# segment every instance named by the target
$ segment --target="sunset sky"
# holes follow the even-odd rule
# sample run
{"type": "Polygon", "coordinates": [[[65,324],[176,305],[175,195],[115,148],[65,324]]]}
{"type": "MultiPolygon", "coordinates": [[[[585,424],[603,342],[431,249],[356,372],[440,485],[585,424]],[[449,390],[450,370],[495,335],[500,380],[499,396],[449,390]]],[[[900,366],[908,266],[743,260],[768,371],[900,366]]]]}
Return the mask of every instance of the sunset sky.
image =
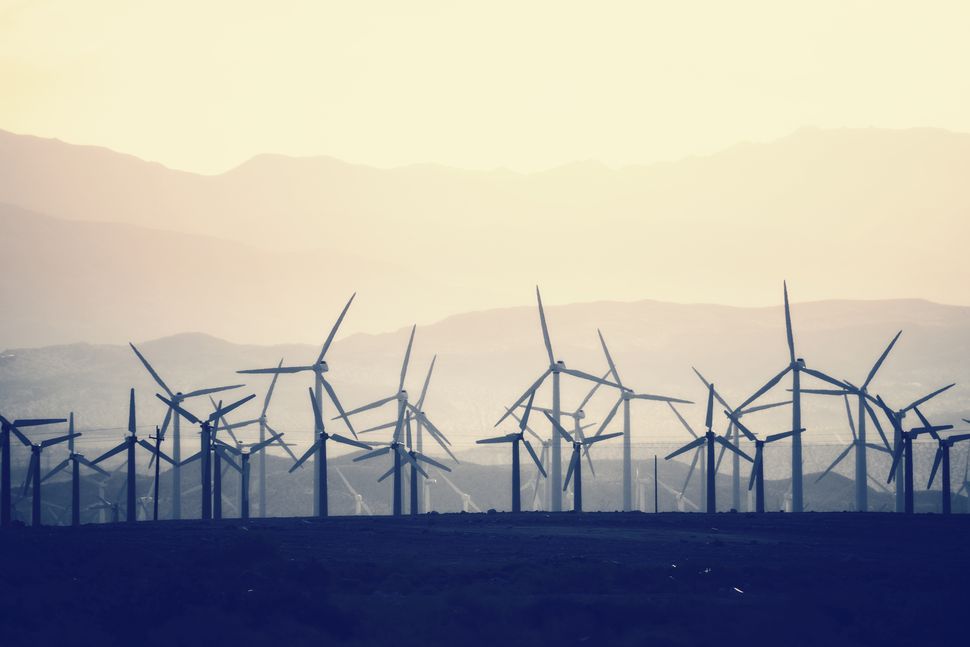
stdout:
{"type": "Polygon", "coordinates": [[[137,2],[132,0],[42,1],[0,1],[0,129],[104,146],[186,170],[216,174],[262,152],[330,156],[381,167],[427,161],[472,168],[539,169],[586,158],[621,165],[709,153],[741,141],[774,139],[804,126],[938,127],[970,131],[969,3],[963,2],[501,2],[137,2]]]}

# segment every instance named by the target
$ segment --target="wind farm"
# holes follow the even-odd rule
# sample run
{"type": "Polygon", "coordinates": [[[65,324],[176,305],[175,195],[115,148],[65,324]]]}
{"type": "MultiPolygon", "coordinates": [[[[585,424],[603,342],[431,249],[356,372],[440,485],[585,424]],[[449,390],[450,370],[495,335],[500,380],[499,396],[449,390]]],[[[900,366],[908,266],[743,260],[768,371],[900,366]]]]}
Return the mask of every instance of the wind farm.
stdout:
{"type": "Polygon", "coordinates": [[[732,3],[332,2],[79,3],[0,0],[0,432],[0,646],[389,645],[404,647],[591,645],[957,645],[966,643],[970,561],[970,274],[963,259],[970,230],[970,87],[964,82],[970,5],[817,1],[809,8],[747,0],[732,3]]]}

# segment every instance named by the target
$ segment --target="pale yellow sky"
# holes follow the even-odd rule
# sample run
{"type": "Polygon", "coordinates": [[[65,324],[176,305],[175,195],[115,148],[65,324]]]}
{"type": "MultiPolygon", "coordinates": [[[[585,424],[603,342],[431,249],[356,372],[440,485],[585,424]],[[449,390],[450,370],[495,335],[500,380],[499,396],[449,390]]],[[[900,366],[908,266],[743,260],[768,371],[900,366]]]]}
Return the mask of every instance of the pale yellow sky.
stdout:
{"type": "Polygon", "coordinates": [[[0,129],[110,147],[182,169],[217,173],[261,152],[330,156],[378,166],[433,162],[472,168],[507,167],[530,170],[588,158],[621,166],[711,152],[740,141],[773,139],[803,126],[939,127],[970,132],[970,38],[970,2],[503,2],[295,2],[76,0],[0,1],[0,129]]]}

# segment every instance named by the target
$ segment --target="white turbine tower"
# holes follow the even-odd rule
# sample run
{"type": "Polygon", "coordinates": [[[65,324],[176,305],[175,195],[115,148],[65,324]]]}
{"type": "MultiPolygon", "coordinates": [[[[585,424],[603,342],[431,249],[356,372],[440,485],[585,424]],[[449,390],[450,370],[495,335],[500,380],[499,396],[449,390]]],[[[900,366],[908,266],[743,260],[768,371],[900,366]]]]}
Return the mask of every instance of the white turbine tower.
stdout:
{"type": "Polygon", "coordinates": [[[614,417],[622,403],[623,409],[623,488],[622,492],[623,500],[623,511],[632,511],[632,455],[631,432],[631,419],[630,402],[636,399],[672,403],[692,404],[691,401],[672,397],[642,393],[637,393],[624,386],[601,331],[597,330],[600,342],[614,380],[620,386],[620,396],[596,432],[596,436],[601,435],[614,417]]]}
{"type": "MultiPolygon", "coordinates": [[[[560,375],[564,374],[593,382],[605,384],[620,389],[619,385],[596,377],[588,373],[568,368],[562,360],[556,360],[551,343],[540,293],[537,286],[536,294],[543,340],[549,361],[549,366],[530,387],[513,403],[496,423],[496,427],[515,409],[525,401],[531,393],[537,390],[548,376],[552,375],[552,417],[556,425],[561,424],[560,375]]],[[[551,505],[552,511],[562,511],[561,435],[555,431],[555,424],[551,432],[551,467],[550,471],[551,505]]]]}
{"type": "Polygon", "coordinates": [[[790,372],[792,373],[792,430],[799,430],[792,435],[792,455],[791,482],[792,502],[791,511],[802,512],[804,508],[803,501],[803,469],[801,436],[803,432],[803,426],[801,422],[801,374],[805,373],[841,388],[846,388],[843,383],[820,372],[806,367],[804,359],[796,357],[787,286],[784,282],[784,309],[787,341],[790,362],[785,368],[740,405],[739,410],[746,410],[748,406],[767,392],[777,384],[790,372]]]}
{"type": "MultiPolygon", "coordinates": [[[[313,382],[313,392],[316,401],[321,408],[321,415],[323,415],[323,390],[325,389],[330,399],[339,413],[343,416],[344,412],[334,389],[324,376],[329,370],[325,357],[344,318],[356,295],[355,292],[347,302],[337,319],[323,345],[321,350],[314,363],[310,365],[292,366],[279,366],[270,368],[241,370],[236,372],[242,374],[271,374],[275,375],[305,372],[312,372],[314,377],[313,382]]],[[[314,516],[320,516],[320,494],[319,469],[313,469],[314,479],[314,516]]],[[[344,415],[344,422],[355,439],[357,435],[349,420],[344,415]]],[[[260,442],[265,441],[264,424],[261,424],[261,431],[260,442]]],[[[261,481],[264,481],[265,467],[259,467],[261,481]]],[[[315,467],[318,458],[315,453],[312,457],[311,467],[315,467]]],[[[312,444],[317,442],[319,430],[316,430],[312,444]]],[[[264,512],[264,507],[261,502],[260,510],[264,512]]],[[[261,487],[261,501],[264,500],[261,487]]]]}

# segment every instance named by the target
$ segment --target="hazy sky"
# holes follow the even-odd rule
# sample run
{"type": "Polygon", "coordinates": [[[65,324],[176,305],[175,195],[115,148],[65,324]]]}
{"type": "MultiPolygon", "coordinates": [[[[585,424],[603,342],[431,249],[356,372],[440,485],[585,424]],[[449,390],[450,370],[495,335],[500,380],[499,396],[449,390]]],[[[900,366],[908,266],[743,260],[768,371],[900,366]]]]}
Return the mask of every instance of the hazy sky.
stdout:
{"type": "Polygon", "coordinates": [[[806,125],[903,127],[933,126],[970,131],[969,2],[506,2],[296,2],[73,0],[0,1],[0,129],[105,146],[186,170],[217,173],[263,151],[305,156],[323,154],[379,166],[429,161],[474,168],[506,166],[527,171],[584,158],[626,165],[710,152],[743,140],[768,140],[806,125]]]}

